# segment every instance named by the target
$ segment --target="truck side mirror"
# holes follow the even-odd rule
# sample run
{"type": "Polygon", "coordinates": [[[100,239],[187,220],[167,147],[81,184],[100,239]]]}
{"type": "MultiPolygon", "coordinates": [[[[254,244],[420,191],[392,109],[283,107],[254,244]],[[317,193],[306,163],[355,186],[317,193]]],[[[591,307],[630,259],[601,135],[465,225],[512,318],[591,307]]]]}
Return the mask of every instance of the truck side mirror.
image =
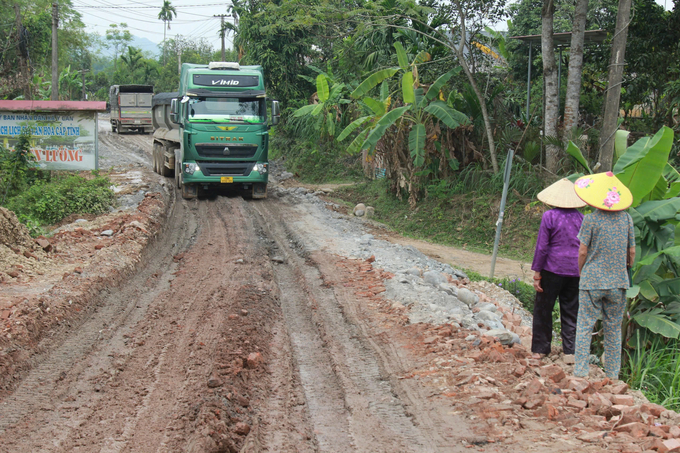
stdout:
{"type": "Polygon", "coordinates": [[[272,101],[271,112],[272,117],[271,119],[271,123],[273,127],[279,123],[280,115],[279,102],[275,100],[272,101]]]}
{"type": "Polygon", "coordinates": [[[177,119],[178,107],[177,109],[178,105],[177,99],[173,99],[171,100],[170,113],[170,120],[174,123],[178,123],[177,119]]]}

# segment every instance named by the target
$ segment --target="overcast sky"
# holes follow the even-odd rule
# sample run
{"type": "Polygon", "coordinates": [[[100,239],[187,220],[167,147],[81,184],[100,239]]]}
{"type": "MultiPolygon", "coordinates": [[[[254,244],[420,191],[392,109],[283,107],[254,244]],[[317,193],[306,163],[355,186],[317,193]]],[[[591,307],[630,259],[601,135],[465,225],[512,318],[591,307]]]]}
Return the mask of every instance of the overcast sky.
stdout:
{"type": "MultiPolygon", "coordinates": [[[[88,32],[95,32],[103,36],[111,23],[126,23],[131,34],[141,38],[146,38],[155,43],[162,43],[165,25],[157,18],[164,0],[73,0],[73,6],[82,16],[88,32]]],[[[205,38],[217,51],[222,46],[218,34],[220,26],[220,18],[213,15],[227,14],[227,6],[231,3],[206,0],[171,0],[171,4],[175,7],[177,14],[170,23],[170,28],[167,32],[167,38],[174,38],[177,34],[190,39],[205,38]]],[[[228,38],[227,48],[231,48],[231,42],[228,38]]],[[[234,21],[229,16],[226,21],[234,21]]]]}

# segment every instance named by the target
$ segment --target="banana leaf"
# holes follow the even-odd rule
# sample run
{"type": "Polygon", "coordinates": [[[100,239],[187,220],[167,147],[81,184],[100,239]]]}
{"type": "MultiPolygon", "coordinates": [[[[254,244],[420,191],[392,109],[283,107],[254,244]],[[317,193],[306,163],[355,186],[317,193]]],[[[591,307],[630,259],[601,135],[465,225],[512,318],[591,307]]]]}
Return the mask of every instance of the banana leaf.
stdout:
{"type": "Polygon", "coordinates": [[[580,164],[587,170],[588,174],[592,174],[592,171],[588,165],[587,161],[586,161],[578,147],[571,141],[569,141],[566,151],[571,156],[580,164]]]}
{"type": "Polygon", "coordinates": [[[634,321],[641,326],[646,328],[653,332],[661,335],[667,338],[672,338],[677,339],[680,335],[680,325],[671,319],[667,315],[663,314],[663,310],[659,308],[656,308],[645,312],[637,314],[633,316],[634,321]]]}
{"type": "Polygon", "coordinates": [[[638,213],[646,220],[657,221],[655,222],[674,219],[680,210],[680,197],[676,197],[670,199],[644,202],[635,208],[638,213]]]}
{"type": "Polygon", "coordinates": [[[307,115],[311,113],[311,111],[315,109],[318,104],[311,104],[302,107],[296,110],[293,114],[294,117],[299,117],[307,115]]]}
{"type": "Polygon", "coordinates": [[[617,130],[615,134],[615,156],[617,160],[626,152],[627,148],[627,143],[628,137],[630,133],[629,131],[621,130],[617,130]]]}
{"type": "Polygon", "coordinates": [[[404,73],[402,80],[402,94],[404,103],[411,104],[415,103],[414,80],[413,74],[410,70],[404,73]]]}
{"type": "Polygon", "coordinates": [[[449,128],[454,129],[463,124],[468,124],[469,120],[467,116],[461,112],[451,108],[444,101],[434,101],[427,106],[424,111],[431,114],[448,126],[449,128]]]}
{"type": "Polygon", "coordinates": [[[371,110],[376,116],[381,116],[385,114],[386,108],[384,103],[369,97],[367,97],[362,99],[362,100],[371,110]]]}
{"type": "Polygon", "coordinates": [[[680,295],[680,278],[675,278],[671,279],[666,279],[654,285],[657,293],[662,297],[674,295],[680,295]]]}
{"type": "Polygon", "coordinates": [[[328,112],[327,117],[327,122],[326,120],[327,126],[327,133],[328,131],[329,136],[333,137],[335,134],[335,127],[334,116],[332,112],[328,112]]]}
{"type": "Polygon", "coordinates": [[[361,117],[355,120],[346,127],[337,138],[338,142],[344,140],[346,137],[372,117],[368,116],[364,116],[366,117],[361,117]]]}
{"type": "Polygon", "coordinates": [[[409,106],[400,107],[392,110],[382,117],[376,124],[373,130],[372,129],[360,149],[366,149],[373,148],[391,125],[401,117],[407,111],[411,108],[410,104],[409,106]]]}
{"type": "Polygon", "coordinates": [[[646,137],[637,141],[634,145],[628,148],[626,152],[617,162],[614,168],[614,172],[624,185],[629,188],[633,195],[633,206],[635,206],[653,190],[662,174],[667,163],[674,136],[673,130],[665,126],[650,139],[646,137]]]}
{"type": "Polygon", "coordinates": [[[402,70],[406,71],[409,65],[407,56],[405,51],[401,43],[400,42],[396,42],[395,41],[394,46],[396,50],[398,62],[399,65],[402,70]]]}
{"type": "Polygon", "coordinates": [[[368,130],[361,131],[350,144],[347,149],[348,154],[355,154],[361,151],[363,148],[362,146],[367,136],[370,131],[368,130]]]}
{"type": "Polygon", "coordinates": [[[397,68],[389,68],[387,69],[380,70],[372,74],[368,77],[352,92],[350,96],[354,98],[359,98],[363,96],[367,93],[373,88],[385,80],[391,77],[400,70],[397,68]]]}
{"type": "Polygon", "coordinates": [[[449,80],[452,76],[460,72],[462,68],[459,66],[446,73],[441,76],[431,85],[426,94],[425,99],[419,103],[419,107],[424,107],[425,102],[429,102],[436,98],[442,88],[449,80]]]}
{"type": "Polygon", "coordinates": [[[329,98],[329,89],[328,82],[324,74],[319,74],[316,79],[317,93],[320,103],[326,102],[329,98]]]}
{"type": "Polygon", "coordinates": [[[412,128],[409,134],[409,148],[414,161],[415,166],[418,167],[422,166],[424,162],[424,151],[425,143],[426,129],[424,125],[420,123],[416,123],[412,128]]]}

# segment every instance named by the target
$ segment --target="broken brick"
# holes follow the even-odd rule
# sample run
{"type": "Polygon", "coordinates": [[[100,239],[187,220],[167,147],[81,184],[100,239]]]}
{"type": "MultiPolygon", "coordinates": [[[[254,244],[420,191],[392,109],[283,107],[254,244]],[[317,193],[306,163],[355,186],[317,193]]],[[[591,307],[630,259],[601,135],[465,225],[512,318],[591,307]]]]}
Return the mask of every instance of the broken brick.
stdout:
{"type": "Polygon", "coordinates": [[[634,422],[621,425],[614,428],[615,431],[628,433],[634,437],[640,439],[638,438],[646,437],[649,432],[649,426],[639,422],[634,422]]]}
{"type": "Polygon", "coordinates": [[[563,369],[557,365],[547,365],[540,368],[540,374],[543,378],[552,380],[554,382],[558,382],[565,378],[565,374],[563,369]]]}

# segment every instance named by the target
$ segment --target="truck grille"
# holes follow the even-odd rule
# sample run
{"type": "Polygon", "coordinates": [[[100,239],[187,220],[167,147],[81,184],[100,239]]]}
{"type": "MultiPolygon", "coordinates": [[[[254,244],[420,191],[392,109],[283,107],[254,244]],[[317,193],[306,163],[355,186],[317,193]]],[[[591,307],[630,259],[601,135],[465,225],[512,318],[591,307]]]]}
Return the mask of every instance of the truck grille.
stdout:
{"type": "Polygon", "coordinates": [[[201,162],[199,164],[202,171],[205,176],[247,176],[250,174],[255,163],[251,162],[224,163],[208,162],[201,162]]]}
{"type": "Polygon", "coordinates": [[[257,145],[234,144],[224,143],[200,143],[195,145],[195,149],[200,157],[216,157],[241,158],[250,158],[254,157],[258,149],[257,145]]]}

